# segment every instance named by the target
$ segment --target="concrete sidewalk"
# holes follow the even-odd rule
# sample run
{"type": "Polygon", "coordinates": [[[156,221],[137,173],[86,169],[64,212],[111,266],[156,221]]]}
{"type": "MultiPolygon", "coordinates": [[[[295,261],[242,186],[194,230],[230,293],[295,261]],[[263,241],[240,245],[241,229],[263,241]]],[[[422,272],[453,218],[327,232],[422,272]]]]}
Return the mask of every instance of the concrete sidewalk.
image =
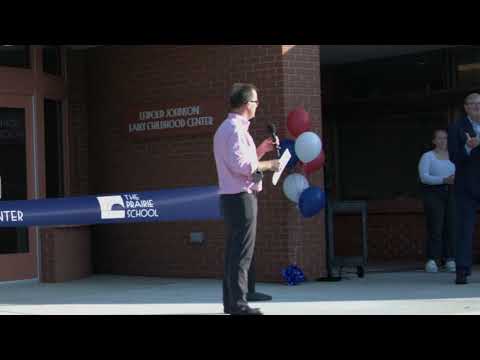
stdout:
{"type": "MultiPolygon", "coordinates": [[[[291,287],[280,284],[257,283],[257,290],[273,295],[273,302],[256,303],[267,315],[366,314],[480,314],[480,274],[477,269],[466,286],[454,285],[454,274],[445,273],[429,274],[419,271],[383,273],[368,273],[362,280],[350,274],[340,282],[310,282],[291,287]]],[[[221,280],[187,279],[169,279],[138,277],[97,275],[87,279],[59,284],[44,284],[34,281],[10,283],[0,283],[0,314],[32,314],[59,315],[70,314],[75,315],[134,314],[222,314],[221,295],[221,280]]]]}

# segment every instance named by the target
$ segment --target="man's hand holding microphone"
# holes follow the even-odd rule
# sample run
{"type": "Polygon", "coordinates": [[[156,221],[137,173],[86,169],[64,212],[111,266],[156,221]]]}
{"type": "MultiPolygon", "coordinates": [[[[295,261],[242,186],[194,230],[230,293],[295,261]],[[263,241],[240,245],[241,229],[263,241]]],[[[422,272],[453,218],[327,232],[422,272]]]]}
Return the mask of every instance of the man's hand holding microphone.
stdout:
{"type": "MultiPolygon", "coordinates": [[[[272,151],[276,149],[279,143],[278,136],[275,141],[273,139],[269,138],[263,141],[261,145],[257,149],[257,153],[259,160],[267,153],[272,151]]],[[[277,158],[273,160],[263,161],[259,161],[259,165],[258,170],[262,172],[266,171],[270,171],[275,172],[279,170],[280,166],[280,162],[277,158]]]]}
{"type": "Polygon", "coordinates": [[[275,150],[277,159],[273,160],[259,162],[259,171],[263,172],[266,171],[270,171],[275,172],[279,170],[280,166],[280,161],[278,160],[280,157],[280,141],[276,133],[276,126],[270,123],[267,127],[267,131],[272,135],[269,138],[265,139],[257,149],[257,155],[259,160],[267,153],[275,150]]]}

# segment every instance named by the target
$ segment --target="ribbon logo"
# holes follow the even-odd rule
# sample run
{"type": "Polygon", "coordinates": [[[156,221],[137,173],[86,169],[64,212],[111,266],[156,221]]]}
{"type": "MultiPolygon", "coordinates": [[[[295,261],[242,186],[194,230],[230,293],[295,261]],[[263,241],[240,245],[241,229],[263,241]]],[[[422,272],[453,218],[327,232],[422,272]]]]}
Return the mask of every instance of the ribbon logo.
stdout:
{"type": "Polygon", "coordinates": [[[125,205],[123,200],[121,196],[106,196],[104,197],[97,197],[97,201],[99,202],[101,213],[101,219],[125,219],[125,210],[112,210],[115,205],[120,206],[125,209],[125,205]]]}

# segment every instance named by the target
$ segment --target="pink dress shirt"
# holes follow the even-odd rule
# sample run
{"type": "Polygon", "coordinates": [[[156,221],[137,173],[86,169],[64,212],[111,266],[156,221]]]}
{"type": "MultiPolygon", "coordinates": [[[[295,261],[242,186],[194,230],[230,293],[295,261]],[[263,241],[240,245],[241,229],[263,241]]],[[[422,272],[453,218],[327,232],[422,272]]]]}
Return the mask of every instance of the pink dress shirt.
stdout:
{"type": "Polygon", "coordinates": [[[251,193],[262,191],[262,182],[255,184],[252,180],[252,174],[258,169],[258,158],[255,144],[248,130],[250,125],[250,121],[244,117],[234,113],[229,113],[227,117],[217,130],[214,137],[214,153],[219,183],[219,194],[237,194],[243,192],[251,193]]]}

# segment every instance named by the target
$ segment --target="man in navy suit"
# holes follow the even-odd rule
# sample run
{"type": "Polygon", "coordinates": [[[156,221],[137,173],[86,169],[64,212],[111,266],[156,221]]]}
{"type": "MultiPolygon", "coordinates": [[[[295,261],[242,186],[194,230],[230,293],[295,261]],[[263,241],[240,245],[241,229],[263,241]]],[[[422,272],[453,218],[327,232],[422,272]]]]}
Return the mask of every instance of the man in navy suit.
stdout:
{"type": "Polygon", "coordinates": [[[452,124],[449,129],[448,134],[448,143],[450,160],[456,165],[455,186],[455,196],[457,217],[456,274],[456,284],[467,284],[467,277],[471,274],[472,258],[472,245],[477,209],[480,203],[480,94],[474,93],[466,97],[464,106],[467,117],[452,124]]]}

